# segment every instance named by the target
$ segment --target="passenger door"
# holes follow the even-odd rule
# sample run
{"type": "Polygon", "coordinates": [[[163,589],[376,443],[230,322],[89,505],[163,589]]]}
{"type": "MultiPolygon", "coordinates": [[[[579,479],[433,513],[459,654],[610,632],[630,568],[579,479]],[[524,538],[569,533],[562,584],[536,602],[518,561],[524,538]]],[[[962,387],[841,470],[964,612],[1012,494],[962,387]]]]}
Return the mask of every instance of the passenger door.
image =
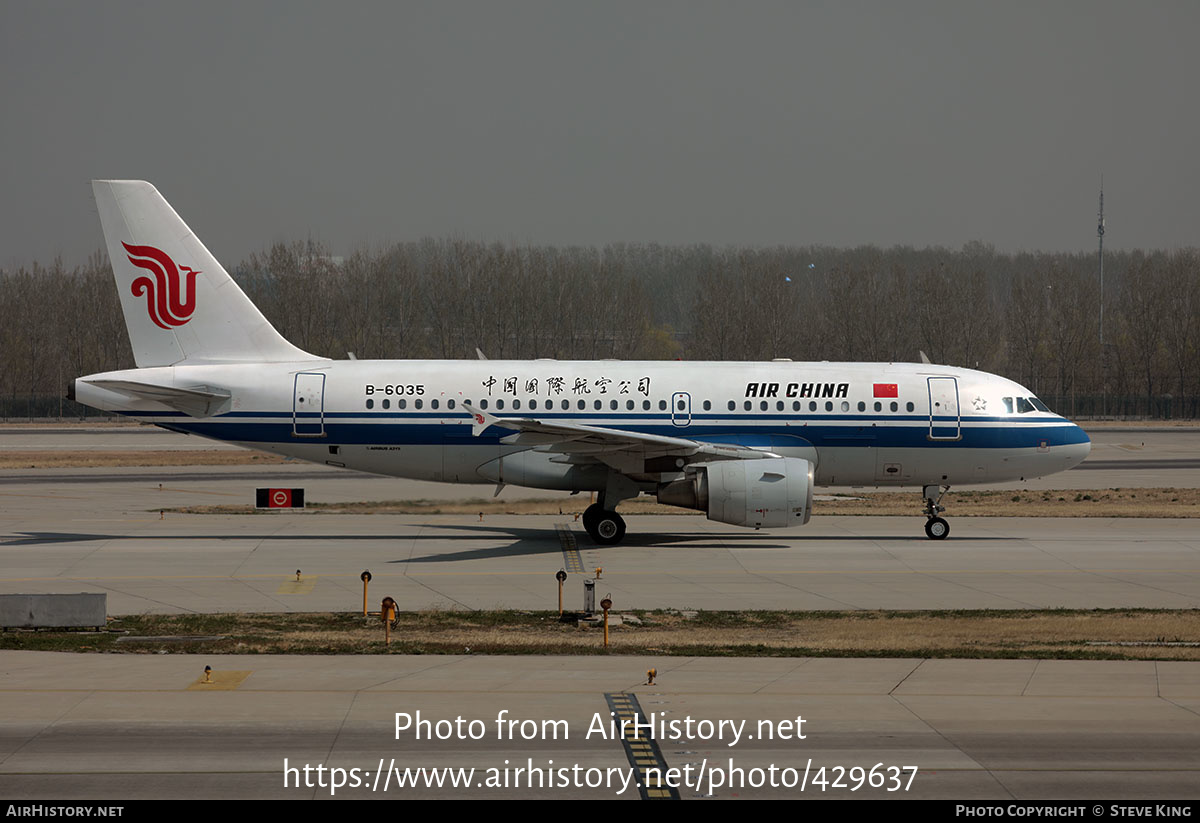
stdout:
{"type": "Polygon", "coordinates": [[[927,377],[929,401],[929,430],[928,439],[936,441],[953,441],[961,439],[961,429],[957,383],[957,379],[953,377],[927,377]]]}
{"type": "Polygon", "coordinates": [[[299,373],[295,375],[293,410],[293,437],[324,437],[323,408],[325,375],[321,373],[299,373]]]}

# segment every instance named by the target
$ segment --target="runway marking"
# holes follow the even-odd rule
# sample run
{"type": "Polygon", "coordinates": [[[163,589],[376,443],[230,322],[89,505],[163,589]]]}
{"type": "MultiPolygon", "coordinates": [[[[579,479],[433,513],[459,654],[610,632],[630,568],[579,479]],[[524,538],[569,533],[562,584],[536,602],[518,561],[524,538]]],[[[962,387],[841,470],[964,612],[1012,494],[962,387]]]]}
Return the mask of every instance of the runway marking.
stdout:
{"type": "Polygon", "coordinates": [[[89,498],[83,497],[58,495],[0,492],[0,496],[6,496],[29,497],[43,499],[85,500],[89,498]]]}
{"type": "Polygon", "coordinates": [[[252,673],[252,670],[238,671],[231,670],[229,671],[211,671],[211,683],[205,683],[203,674],[186,689],[192,691],[211,691],[234,690],[238,689],[252,673]]]}
{"type": "Polygon", "coordinates": [[[639,794],[643,800],[680,800],[678,788],[672,788],[661,781],[668,767],[656,740],[647,734],[638,734],[633,724],[646,722],[647,715],[643,712],[635,695],[624,692],[604,694],[613,719],[617,724],[628,723],[622,742],[628,762],[636,770],[639,794]],[[655,775],[648,775],[648,769],[655,769],[655,775]]]}
{"type": "Polygon", "coordinates": [[[317,576],[309,576],[298,581],[294,580],[285,581],[276,589],[276,594],[283,595],[294,595],[311,594],[317,580],[317,576]]]}
{"type": "Polygon", "coordinates": [[[577,547],[576,539],[568,524],[558,523],[555,527],[562,549],[564,568],[568,573],[583,574],[584,570],[582,559],[577,547]]]}

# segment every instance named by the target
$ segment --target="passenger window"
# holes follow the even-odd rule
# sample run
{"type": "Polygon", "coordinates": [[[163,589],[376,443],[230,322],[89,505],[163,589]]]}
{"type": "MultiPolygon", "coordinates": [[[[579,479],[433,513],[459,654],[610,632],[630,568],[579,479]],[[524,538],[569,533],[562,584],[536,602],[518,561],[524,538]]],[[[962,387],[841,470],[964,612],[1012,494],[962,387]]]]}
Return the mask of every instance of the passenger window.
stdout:
{"type": "Polygon", "coordinates": [[[906,410],[909,412],[913,412],[915,407],[913,403],[910,401],[906,403],[906,410]]]}
{"type": "Polygon", "coordinates": [[[678,411],[684,411],[686,407],[686,402],[682,399],[680,399],[677,404],[678,411]]]}
{"type": "Polygon", "coordinates": [[[810,401],[809,406],[809,412],[813,412],[817,411],[817,405],[816,401],[810,401]]]}
{"type": "MultiPolygon", "coordinates": [[[[423,407],[423,401],[420,399],[415,399],[415,408],[420,409],[423,407]]],[[[502,400],[500,406],[502,409],[502,400]]]]}
{"type": "Polygon", "coordinates": [[[649,411],[651,407],[651,404],[649,400],[644,400],[643,403],[643,410],[649,411]]]}
{"type": "Polygon", "coordinates": [[[782,412],[784,409],[784,402],[782,401],[777,401],[776,407],[777,411],[782,412]]]}
{"type": "Polygon", "coordinates": [[[764,412],[768,410],[768,404],[766,400],[760,402],[760,410],[764,412]]]}
{"type": "Polygon", "coordinates": [[[825,411],[829,412],[833,410],[833,405],[832,401],[826,401],[825,407],[825,411]]]}
{"type": "Polygon", "coordinates": [[[801,405],[800,401],[793,401],[793,411],[798,412],[801,410],[801,405]]]}
{"type": "Polygon", "coordinates": [[[874,411],[878,412],[882,411],[882,403],[879,401],[875,401],[874,404],[874,411]]]}
{"type": "Polygon", "coordinates": [[[610,409],[613,410],[617,410],[618,408],[618,402],[615,398],[610,401],[610,409]]]}
{"type": "MultiPolygon", "coordinates": [[[[531,399],[529,402],[529,408],[532,410],[536,410],[538,407],[538,401],[535,399],[531,399]]],[[[450,400],[451,404],[454,402],[450,400]]]]}
{"type": "Polygon", "coordinates": [[[659,400],[659,410],[664,412],[667,408],[667,401],[663,400],[659,400]]]}
{"type": "Polygon", "coordinates": [[[747,411],[751,411],[752,409],[752,402],[748,400],[744,401],[744,410],[747,411]]]}
{"type": "Polygon", "coordinates": [[[447,407],[450,409],[454,409],[456,405],[456,401],[453,399],[449,399],[447,402],[447,407]]]}
{"type": "Polygon", "coordinates": [[[366,402],[366,408],[369,409],[373,409],[374,405],[374,403],[373,399],[367,399],[366,402]]]}
{"type": "Polygon", "coordinates": [[[627,400],[626,408],[630,411],[634,410],[635,406],[635,402],[632,400],[627,400]]]}
{"type": "Polygon", "coordinates": [[[866,409],[866,405],[864,401],[858,401],[857,408],[859,412],[864,412],[866,409]]]}
{"type": "Polygon", "coordinates": [[[736,408],[736,402],[732,400],[728,401],[728,410],[733,412],[736,408]]]}
{"type": "Polygon", "coordinates": [[[582,399],[580,399],[577,404],[579,410],[584,410],[586,407],[586,402],[582,399]]]}
{"type": "MultiPolygon", "coordinates": [[[[515,410],[519,410],[521,407],[521,401],[518,399],[514,399],[512,402],[512,408],[515,410]]],[[[434,408],[436,408],[436,400],[432,402],[434,403],[434,408]]]]}
{"type": "Polygon", "coordinates": [[[849,401],[842,401],[841,406],[841,412],[848,412],[850,408],[849,401]]]}
{"type": "Polygon", "coordinates": [[[569,402],[566,398],[561,401],[561,406],[562,410],[568,410],[569,408],[569,402]]]}
{"type": "MultiPolygon", "coordinates": [[[[499,399],[496,404],[497,410],[503,410],[505,401],[503,399],[499,399]]],[[[421,401],[417,399],[416,403],[418,408],[420,408],[421,401]]]]}
{"type": "Polygon", "coordinates": [[[603,402],[598,399],[594,401],[593,406],[595,410],[600,410],[602,407],[602,403],[603,402]]]}
{"type": "Polygon", "coordinates": [[[704,402],[703,400],[703,408],[706,412],[707,411],[711,410],[711,403],[709,400],[705,400],[704,402]]]}
{"type": "Polygon", "coordinates": [[[431,402],[431,408],[435,410],[439,408],[439,401],[436,399],[432,399],[431,402]]]}
{"type": "Polygon", "coordinates": [[[482,409],[487,409],[488,407],[488,403],[487,399],[481,399],[479,406],[482,409]]]}
{"type": "Polygon", "coordinates": [[[899,406],[897,401],[892,401],[890,404],[890,411],[894,412],[898,411],[899,406]]]}

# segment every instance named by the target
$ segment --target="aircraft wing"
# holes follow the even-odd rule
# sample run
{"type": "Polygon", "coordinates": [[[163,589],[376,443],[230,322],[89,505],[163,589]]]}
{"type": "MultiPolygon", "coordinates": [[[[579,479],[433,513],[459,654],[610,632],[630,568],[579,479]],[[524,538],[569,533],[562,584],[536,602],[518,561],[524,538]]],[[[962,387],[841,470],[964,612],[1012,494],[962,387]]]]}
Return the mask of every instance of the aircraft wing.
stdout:
{"type": "Polygon", "coordinates": [[[125,380],[98,379],[85,381],[94,386],[127,395],[133,398],[158,402],[194,417],[205,417],[220,413],[231,398],[230,392],[205,386],[201,387],[182,388],[125,380]]]}
{"type": "Polygon", "coordinates": [[[675,456],[704,459],[760,459],[780,456],[771,452],[733,444],[708,443],[690,439],[604,427],[541,420],[533,418],[499,417],[464,403],[464,407],[473,417],[472,435],[477,436],[492,426],[514,430],[515,434],[500,438],[505,445],[523,445],[579,457],[592,456],[599,460],[621,453],[647,455],[675,456]]]}

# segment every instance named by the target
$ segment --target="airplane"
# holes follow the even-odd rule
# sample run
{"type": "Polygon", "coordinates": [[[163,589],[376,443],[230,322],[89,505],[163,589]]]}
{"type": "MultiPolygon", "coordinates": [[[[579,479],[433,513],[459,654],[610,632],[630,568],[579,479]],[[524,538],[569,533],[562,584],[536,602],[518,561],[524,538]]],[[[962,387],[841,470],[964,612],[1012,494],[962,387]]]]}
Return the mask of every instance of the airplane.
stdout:
{"type": "Polygon", "coordinates": [[[976,370],[922,363],[473,360],[335,360],[306,353],[281,336],[153,186],[143,181],[97,180],[93,189],[137,367],[79,377],[67,394],[83,404],[170,429],[308,461],[383,475],[456,483],[489,483],[597,494],[581,517],[586,532],[599,545],[619,544],[627,530],[617,504],[645,493],[665,504],[703,511],[710,520],[754,528],[780,528],[809,523],[815,486],[920,486],[928,538],[943,539],[950,533],[940,500],[952,486],[1016,481],[1070,469],[1089,455],[1090,439],[1079,427],[1049,410],[1031,391],[1008,379],[976,370]]]}

